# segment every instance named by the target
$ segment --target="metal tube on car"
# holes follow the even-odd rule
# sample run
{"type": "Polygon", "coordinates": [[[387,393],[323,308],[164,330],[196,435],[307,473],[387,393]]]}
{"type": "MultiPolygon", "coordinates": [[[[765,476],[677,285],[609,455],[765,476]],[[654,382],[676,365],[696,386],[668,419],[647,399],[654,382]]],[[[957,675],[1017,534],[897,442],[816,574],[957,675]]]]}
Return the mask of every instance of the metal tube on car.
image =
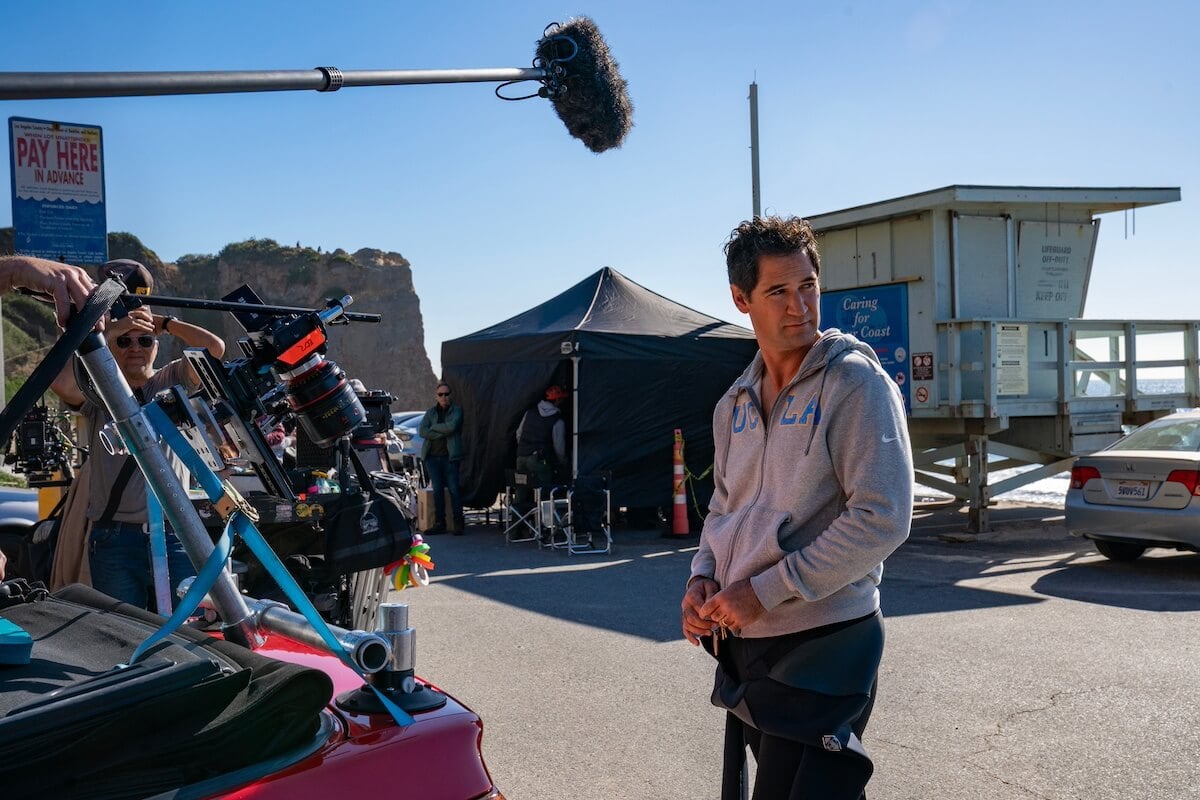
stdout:
{"type": "Polygon", "coordinates": [[[408,606],[404,603],[382,603],[379,608],[380,620],[378,634],[387,640],[391,649],[391,655],[387,667],[391,672],[413,671],[415,667],[415,630],[408,625],[408,606]]]}
{"type": "MultiPolygon", "coordinates": [[[[329,649],[324,640],[304,616],[272,601],[251,600],[253,618],[259,627],[306,645],[328,652],[329,649]]],[[[381,635],[364,631],[348,630],[332,625],[327,625],[330,631],[352,660],[366,673],[375,673],[387,666],[392,655],[388,641],[381,635]]]]}
{"type": "MultiPolygon", "coordinates": [[[[277,601],[245,598],[256,631],[265,630],[329,653],[331,649],[304,616],[291,610],[277,601]]],[[[376,673],[390,664],[392,650],[386,637],[378,633],[371,633],[359,630],[348,630],[332,624],[327,624],[327,628],[346,654],[367,674],[376,673]]],[[[189,590],[194,578],[189,576],[180,583],[177,592],[181,597],[189,590]]],[[[206,611],[216,609],[210,594],[201,599],[199,608],[206,611]]]]}
{"type": "MultiPolygon", "coordinates": [[[[157,435],[149,423],[107,346],[102,334],[92,333],[80,347],[79,354],[100,398],[109,412],[145,479],[148,487],[154,491],[191,561],[199,569],[207,560],[214,548],[212,540],[195,511],[187,494],[170,464],[157,435]]],[[[224,623],[224,635],[230,640],[251,648],[261,643],[253,624],[250,611],[227,569],[221,572],[209,593],[224,623]]]]}

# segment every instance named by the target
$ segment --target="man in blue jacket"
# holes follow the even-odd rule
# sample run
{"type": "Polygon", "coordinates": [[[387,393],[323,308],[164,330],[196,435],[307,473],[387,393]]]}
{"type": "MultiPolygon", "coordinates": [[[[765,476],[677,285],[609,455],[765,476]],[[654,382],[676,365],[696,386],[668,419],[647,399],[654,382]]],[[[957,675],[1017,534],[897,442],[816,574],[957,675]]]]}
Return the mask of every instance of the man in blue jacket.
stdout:
{"type": "Polygon", "coordinates": [[[438,534],[446,532],[445,490],[449,489],[454,525],[454,535],[462,535],[465,523],[460,490],[460,466],[463,455],[462,437],[463,415],[462,407],[452,402],[452,390],[446,383],[439,383],[436,390],[437,396],[436,404],[426,412],[419,426],[419,433],[423,437],[422,458],[429,476],[434,497],[435,519],[433,528],[424,533],[438,534]]]}
{"type": "Polygon", "coordinates": [[[860,740],[874,702],[877,671],[884,641],[878,590],[883,562],[908,536],[912,513],[913,469],[904,408],[899,391],[868,345],[835,329],[820,331],[819,254],[811,225],[800,218],[758,217],[737,227],[725,248],[733,302],[750,319],[761,350],[718,404],[714,413],[715,489],[682,603],[683,633],[691,644],[703,644],[718,660],[712,702],[728,712],[722,798],[738,796],[745,742],[758,762],[754,797],[859,800],[874,768],[860,740]]]}

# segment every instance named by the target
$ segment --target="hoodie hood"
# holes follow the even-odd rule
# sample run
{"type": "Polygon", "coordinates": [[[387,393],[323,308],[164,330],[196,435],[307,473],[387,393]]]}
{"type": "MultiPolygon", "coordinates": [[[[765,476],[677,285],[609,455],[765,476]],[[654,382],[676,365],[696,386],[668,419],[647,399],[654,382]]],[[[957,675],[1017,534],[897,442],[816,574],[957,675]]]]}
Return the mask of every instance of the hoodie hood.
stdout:
{"type": "MultiPolygon", "coordinates": [[[[805,357],[796,375],[787,383],[790,386],[829,366],[837,360],[852,352],[859,353],[876,364],[880,364],[878,356],[870,346],[853,336],[834,328],[824,330],[805,357]]],[[[761,379],[764,363],[760,350],[743,373],[733,384],[727,393],[731,397],[742,391],[748,391],[757,398],[757,387],[761,379]]]]}
{"type": "MultiPolygon", "coordinates": [[[[822,375],[817,394],[819,408],[829,373],[827,368],[850,353],[857,353],[878,366],[880,362],[872,347],[860,340],[835,328],[831,328],[824,331],[806,355],[798,371],[782,389],[780,395],[786,394],[797,384],[820,371],[822,375]]],[[[764,417],[769,417],[772,409],[764,409],[757,393],[764,366],[761,349],[747,368],[732,386],[727,395],[735,398],[742,391],[748,392],[764,417]]],[[[817,426],[811,426],[805,448],[805,455],[810,451],[817,426]]]]}

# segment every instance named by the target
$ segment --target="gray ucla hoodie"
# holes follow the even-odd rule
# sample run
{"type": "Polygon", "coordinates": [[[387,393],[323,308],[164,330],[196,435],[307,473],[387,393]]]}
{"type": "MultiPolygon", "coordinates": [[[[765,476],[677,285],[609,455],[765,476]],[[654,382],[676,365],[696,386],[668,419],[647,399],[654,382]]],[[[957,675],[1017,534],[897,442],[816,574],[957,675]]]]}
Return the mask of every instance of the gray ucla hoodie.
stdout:
{"type": "Polygon", "coordinates": [[[747,637],[776,636],[864,616],[878,609],[882,561],[907,538],[912,517],[913,467],[902,398],[894,381],[883,371],[872,348],[852,336],[831,328],[823,333],[806,356],[796,376],[783,388],[768,415],[760,406],[757,391],[764,370],[761,352],[718,403],[714,413],[715,489],[690,574],[714,578],[722,587],[747,578],[767,613],[740,633],[747,637]]]}

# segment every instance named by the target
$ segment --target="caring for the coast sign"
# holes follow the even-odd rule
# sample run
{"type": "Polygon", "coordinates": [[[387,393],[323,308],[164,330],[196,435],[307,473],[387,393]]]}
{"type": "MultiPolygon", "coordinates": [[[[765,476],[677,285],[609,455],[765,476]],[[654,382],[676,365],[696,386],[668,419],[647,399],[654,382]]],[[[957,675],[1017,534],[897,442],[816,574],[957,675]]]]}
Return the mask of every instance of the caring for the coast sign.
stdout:
{"type": "Polygon", "coordinates": [[[873,348],[884,370],[890,375],[900,388],[907,408],[911,408],[910,393],[909,333],[908,328],[907,289],[906,284],[890,284],[857,289],[823,292],[821,296],[821,324],[823,329],[832,327],[853,334],[873,348]]]}
{"type": "Polygon", "coordinates": [[[104,263],[107,259],[107,236],[101,127],[92,125],[9,117],[14,252],[80,265],[104,263]]]}

